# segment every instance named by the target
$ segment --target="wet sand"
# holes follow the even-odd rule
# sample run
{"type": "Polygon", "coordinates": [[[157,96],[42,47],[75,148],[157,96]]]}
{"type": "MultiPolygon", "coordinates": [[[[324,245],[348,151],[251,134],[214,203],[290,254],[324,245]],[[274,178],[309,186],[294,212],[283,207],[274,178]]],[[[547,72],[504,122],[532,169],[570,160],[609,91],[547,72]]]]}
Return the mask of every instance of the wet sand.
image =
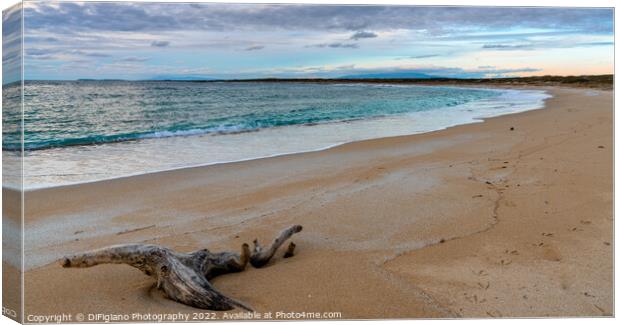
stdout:
{"type": "Polygon", "coordinates": [[[202,312],[166,299],[153,287],[153,280],[127,265],[108,265],[85,269],[63,269],[55,260],[62,255],[114,244],[137,242],[162,244],[184,252],[206,247],[213,250],[238,250],[241,244],[257,238],[265,243],[290,224],[302,224],[305,229],[294,237],[298,254],[286,260],[280,254],[266,267],[218,277],[212,282],[224,293],[246,303],[259,312],[340,312],[342,318],[395,318],[581,316],[611,315],[613,303],[613,264],[612,91],[548,87],[553,96],[543,109],[489,119],[483,122],[425,134],[363,141],[315,152],[157,173],[120,179],[26,192],[26,232],[25,315],[108,313],[112,314],[202,312]]]}

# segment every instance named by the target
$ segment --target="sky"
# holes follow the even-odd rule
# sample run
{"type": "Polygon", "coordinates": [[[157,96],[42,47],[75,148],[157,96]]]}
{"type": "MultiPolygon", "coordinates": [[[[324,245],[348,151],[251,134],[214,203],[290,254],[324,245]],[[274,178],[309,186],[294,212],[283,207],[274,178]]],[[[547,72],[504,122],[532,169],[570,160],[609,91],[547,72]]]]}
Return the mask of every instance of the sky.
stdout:
{"type": "MultiPolygon", "coordinates": [[[[373,6],[237,4],[208,3],[54,2],[24,2],[24,79],[72,80],[82,78],[107,79],[138,79],[196,77],[224,79],[278,77],[299,78],[320,77],[324,78],[361,74],[416,72],[443,77],[472,78],[545,75],[613,74],[613,9],[563,8],[373,6]]],[[[9,41],[19,45],[13,32],[18,31],[19,15],[5,11],[3,19],[4,64],[17,58],[19,51],[11,51],[9,41]]],[[[4,76],[6,80],[14,78],[8,71],[4,76]]]]}

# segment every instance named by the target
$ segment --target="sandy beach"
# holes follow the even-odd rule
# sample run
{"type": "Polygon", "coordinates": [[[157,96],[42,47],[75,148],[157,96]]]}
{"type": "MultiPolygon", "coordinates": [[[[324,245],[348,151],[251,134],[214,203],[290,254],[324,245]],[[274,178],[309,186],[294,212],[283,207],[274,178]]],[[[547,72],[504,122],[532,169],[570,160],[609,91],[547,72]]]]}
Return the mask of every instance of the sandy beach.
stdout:
{"type": "Polygon", "coordinates": [[[202,312],[166,299],[154,287],[154,281],[137,270],[125,265],[107,265],[84,269],[63,269],[56,260],[61,256],[108,245],[135,242],[165,245],[182,252],[204,248],[233,251],[257,238],[265,243],[288,225],[301,224],[305,229],[292,239],[298,245],[295,257],[284,259],[280,251],[269,266],[217,277],[212,283],[225,294],[242,301],[260,312],[337,312],[345,319],[402,318],[597,316],[613,314],[613,117],[613,91],[544,87],[553,96],[543,109],[488,119],[484,123],[468,124],[426,134],[354,142],[322,151],[171,171],[27,192],[25,196],[26,234],[25,315],[109,313],[113,314],[202,312]]]}

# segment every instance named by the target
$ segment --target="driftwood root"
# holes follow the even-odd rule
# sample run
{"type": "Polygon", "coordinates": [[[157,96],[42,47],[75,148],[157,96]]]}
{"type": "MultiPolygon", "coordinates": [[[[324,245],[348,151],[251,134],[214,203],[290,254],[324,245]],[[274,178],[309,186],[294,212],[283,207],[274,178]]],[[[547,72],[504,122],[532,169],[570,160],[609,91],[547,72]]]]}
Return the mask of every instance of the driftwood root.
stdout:
{"type": "MultiPolygon", "coordinates": [[[[209,281],[219,275],[243,271],[249,263],[258,268],[267,264],[281,245],[294,234],[302,231],[302,226],[294,225],[282,231],[268,248],[262,248],[254,239],[254,250],[250,251],[249,244],[243,243],[240,253],[226,252],[215,253],[205,249],[189,253],[180,253],[159,245],[135,244],[117,245],[65,257],[59,261],[64,268],[73,267],[77,268],[90,267],[101,264],[125,264],[135,267],[147,275],[156,279],[158,287],[171,299],[184,304],[199,308],[213,310],[230,310],[234,308],[239,308],[252,311],[250,307],[219,292],[209,281]]],[[[291,242],[284,257],[292,257],[295,244],[291,242]]]]}

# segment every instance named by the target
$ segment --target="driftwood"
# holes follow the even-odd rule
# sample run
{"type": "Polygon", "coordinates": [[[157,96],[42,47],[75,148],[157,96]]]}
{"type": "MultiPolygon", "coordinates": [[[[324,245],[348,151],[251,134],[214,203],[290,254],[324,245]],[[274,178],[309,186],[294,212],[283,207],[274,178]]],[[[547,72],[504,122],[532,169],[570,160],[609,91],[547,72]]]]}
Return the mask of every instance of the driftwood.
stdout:
{"type": "MultiPolygon", "coordinates": [[[[214,288],[209,281],[215,277],[223,274],[243,271],[249,261],[256,268],[266,265],[281,245],[294,234],[302,230],[302,226],[296,225],[282,231],[268,248],[262,248],[254,239],[254,248],[251,253],[248,244],[243,243],[240,254],[229,252],[223,252],[215,253],[205,249],[200,250],[189,253],[179,253],[168,248],[156,245],[138,244],[117,245],[70,256],[64,257],[61,261],[62,267],[89,267],[101,264],[111,263],[116,264],[127,264],[138,269],[157,280],[157,287],[165,292],[170,299],[195,307],[212,310],[228,310],[238,307],[249,311],[253,310],[244,304],[231,298],[227,297],[214,288]]],[[[295,244],[291,243],[285,255],[292,256],[295,244]]]]}

